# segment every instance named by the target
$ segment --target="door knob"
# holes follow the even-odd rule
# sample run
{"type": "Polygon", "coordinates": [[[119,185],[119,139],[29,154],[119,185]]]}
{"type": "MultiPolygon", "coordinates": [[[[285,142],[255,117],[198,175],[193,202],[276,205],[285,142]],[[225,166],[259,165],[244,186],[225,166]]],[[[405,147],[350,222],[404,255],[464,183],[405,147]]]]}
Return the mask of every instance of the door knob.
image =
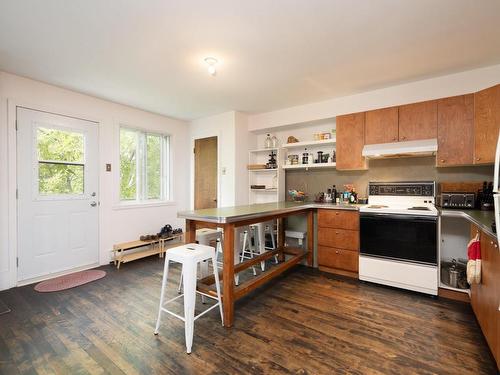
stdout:
{"type": "Polygon", "coordinates": [[[90,203],[90,206],[94,207],[97,206],[97,202],[93,201],[90,203]]]}

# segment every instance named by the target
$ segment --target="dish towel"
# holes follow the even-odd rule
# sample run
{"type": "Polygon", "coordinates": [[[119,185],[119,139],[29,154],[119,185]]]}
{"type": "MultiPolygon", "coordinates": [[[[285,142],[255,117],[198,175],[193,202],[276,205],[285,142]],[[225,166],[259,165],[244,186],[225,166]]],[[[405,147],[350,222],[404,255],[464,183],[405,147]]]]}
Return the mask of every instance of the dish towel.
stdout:
{"type": "Polygon", "coordinates": [[[470,241],[467,248],[468,255],[467,272],[467,280],[469,284],[474,284],[472,283],[481,284],[481,249],[480,242],[479,233],[477,233],[475,238],[470,241]]]}

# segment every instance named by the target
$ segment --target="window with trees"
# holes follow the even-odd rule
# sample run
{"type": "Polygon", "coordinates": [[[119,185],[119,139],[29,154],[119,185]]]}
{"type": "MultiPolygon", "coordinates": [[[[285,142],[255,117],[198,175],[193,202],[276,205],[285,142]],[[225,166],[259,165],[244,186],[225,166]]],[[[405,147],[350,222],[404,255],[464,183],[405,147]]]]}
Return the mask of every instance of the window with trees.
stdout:
{"type": "Polygon", "coordinates": [[[80,195],[84,194],[85,143],[85,139],[84,134],[76,132],[52,128],[38,127],[36,130],[36,137],[38,160],[38,193],[43,196],[60,195],[80,195]]]}
{"type": "Polygon", "coordinates": [[[169,152],[169,137],[165,135],[151,133],[124,127],[120,127],[120,200],[132,202],[164,201],[170,199],[169,152]]]}

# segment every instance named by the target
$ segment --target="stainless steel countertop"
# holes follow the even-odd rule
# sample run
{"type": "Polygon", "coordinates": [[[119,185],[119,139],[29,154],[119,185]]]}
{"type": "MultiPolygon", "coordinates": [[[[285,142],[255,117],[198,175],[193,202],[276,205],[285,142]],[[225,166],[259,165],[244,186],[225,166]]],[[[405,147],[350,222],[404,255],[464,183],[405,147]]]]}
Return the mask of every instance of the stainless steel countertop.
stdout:
{"type": "Polygon", "coordinates": [[[222,224],[235,222],[267,216],[293,212],[313,208],[356,210],[365,205],[355,204],[320,204],[312,202],[277,202],[275,203],[268,203],[228,207],[206,209],[186,211],[179,212],[177,216],[181,218],[222,224]]]}
{"type": "Polygon", "coordinates": [[[446,217],[456,217],[463,218],[476,225],[483,231],[496,239],[497,235],[492,231],[491,225],[495,219],[494,215],[494,211],[484,211],[472,209],[439,209],[441,216],[446,217]]]}

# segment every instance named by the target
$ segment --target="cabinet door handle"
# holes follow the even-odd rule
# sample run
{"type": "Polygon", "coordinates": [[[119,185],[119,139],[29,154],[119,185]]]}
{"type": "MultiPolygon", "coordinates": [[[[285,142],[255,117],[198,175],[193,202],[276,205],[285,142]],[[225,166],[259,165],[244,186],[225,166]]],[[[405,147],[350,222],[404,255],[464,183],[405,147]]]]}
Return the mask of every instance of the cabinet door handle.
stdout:
{"type": "Polygon", "coordinates": [[[493,245],[493,241],[490,241],[490,244],[493,245]]]}
{"type": "Polygon", "coordinates": [[[340,251],[336,250],[336,254],[339,254],[339,252],[340,251]]]}
{"type": "Polygon", "coordinates": [[[396,137],[395,137],[391,140],[396,141],[397,141],[396,137]]]}
{"type": "Polygon", "coordinates": [[[402,140],[406,140],[406,137],[404,136],[403,135],[402,140]]]}
{"type": "Polygon", "coordinates": [[[340,233],[337,231],[334,233],[337,235],[340,233]]]}
{"type": "Polygon", "coordinates": [[[441,163],[445,163],[445,160],[443,159],[440,160],[441,163]]]}
{"type": "Polygon", "coordinates": [[[478,157],[477,156],[476,161],[480,161],[481,159],[482,158],[478,157]]]}
{"type": "Polygon", "coordinates": [[[337,212],[334,214],[337,216],[340,214],[337,212]]]}

